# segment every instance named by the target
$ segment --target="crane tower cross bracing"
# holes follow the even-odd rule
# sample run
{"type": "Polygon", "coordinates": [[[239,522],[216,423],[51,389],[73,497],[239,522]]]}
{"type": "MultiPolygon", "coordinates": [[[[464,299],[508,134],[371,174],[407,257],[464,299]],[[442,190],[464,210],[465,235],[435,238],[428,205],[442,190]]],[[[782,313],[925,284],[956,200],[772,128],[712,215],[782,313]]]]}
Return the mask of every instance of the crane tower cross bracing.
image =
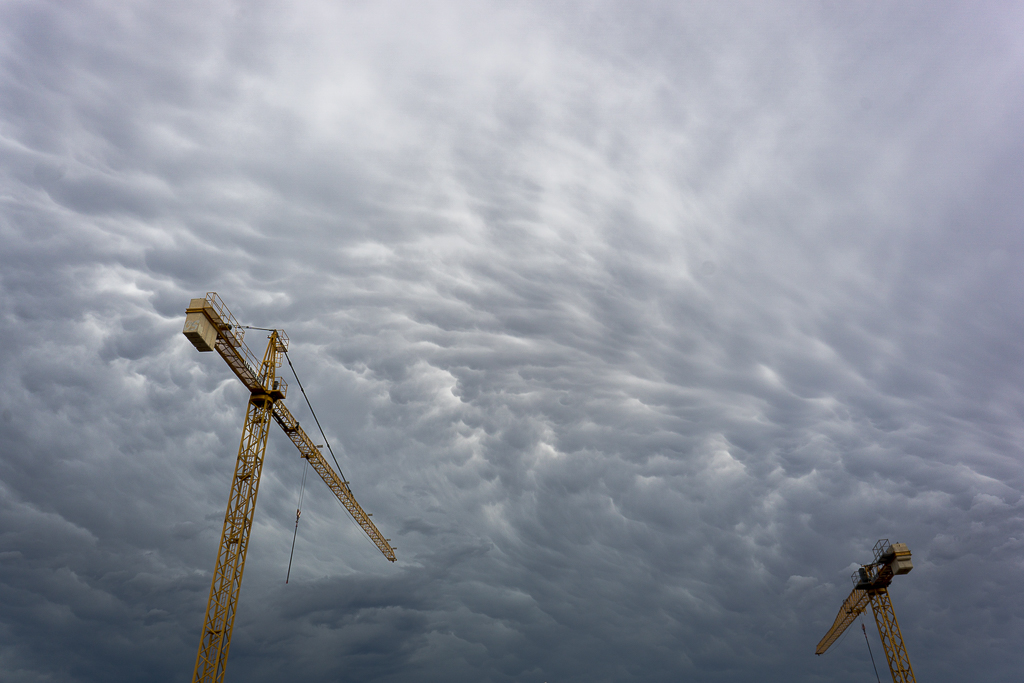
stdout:
{"type": "Polygon", "coordinates": [[[200,352],[217,351],[250,393],[204,623],[193,679],[194,683],[223,681],[241,584],[264,456],[272,419],[277,423],[350,514],[385,557],[392,562],[396,560],[394,549],[355,499],[347,482],[341,479],[284,404],[288,384],[276,373],[288,348],[289,340],[283,330],[271,330],[264,356],[260,361],[244,343],[244,330],[214,291],[201,298],[192,299],[187,310],[183,333],[200,352]]]}

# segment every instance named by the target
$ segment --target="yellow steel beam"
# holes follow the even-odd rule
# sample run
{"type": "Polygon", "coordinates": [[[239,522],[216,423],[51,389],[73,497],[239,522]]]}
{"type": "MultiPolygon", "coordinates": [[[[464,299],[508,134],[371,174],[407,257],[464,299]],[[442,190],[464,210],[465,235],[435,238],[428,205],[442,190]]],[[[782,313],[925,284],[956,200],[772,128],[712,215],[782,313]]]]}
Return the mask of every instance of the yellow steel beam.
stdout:
{"type": "Polygon", "coordinates": [[[916,683],[916,681],[893,608],[887,588],[881,588],[870,592],[870,599],[873,613],[887,659],[894,683],[916,683]]]}
{"type": "MultiPolygon", "coordinates": [[[[260,363],[244,341],[245,328],[240,325],[220,298],[215,292],[208,292],[204,299],[192,299],[186,311],[187,318],[184,333],[200,350],[211,350],[215,349],[250,392],[264,391],[270,387],[261,381],[260,363]],[[196,338],[202,336],[206,323],[216,334],[215,340],[212,344],[198,343],[196,338]]],[[[279,343],[282,347],[287,348],[287,338],[279,332],[279,343]]]]}
{"type": "Polygon", "coordinates": [[[356,500],[351,491],[348,482],[342,480],[325,459],[319,449],[308,436],[284,404],[279,400],[273,406],[273,416],[300,452],[301,457],[306,458],[354,519],[387,559],[392,562],[396,561],[394,549],[390,544],[390,539],[385,538],[356,500]]]}
{"type": "MultiPolygon", "coordinates": [[[[267,394],[255,393],[250,396],[223,526],[193,678],[194,683],[221,683],[224,676],[258,491],[273,409],[273,399],[267,394]]],[[[272,381],[276,364],[277,344],[276,333],[272,333],[260,372],[272,381]]]]}
{"type": "Polygon", "coordinates": [[[855,588],[844,602],[831,628],[817,645],[815,654],[821,655],[830,647],[867,607],[868,603],[868,597],[865,591],[855,588]]]}

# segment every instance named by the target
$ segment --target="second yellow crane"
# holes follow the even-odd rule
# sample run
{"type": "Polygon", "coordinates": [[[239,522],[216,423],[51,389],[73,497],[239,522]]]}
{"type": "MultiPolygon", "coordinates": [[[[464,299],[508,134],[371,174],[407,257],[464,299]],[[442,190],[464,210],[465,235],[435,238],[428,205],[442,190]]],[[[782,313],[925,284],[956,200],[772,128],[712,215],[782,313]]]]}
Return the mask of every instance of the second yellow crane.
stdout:
{"type": "Polygon", "coordinates": [[[301,457],[308,461],[388,561],[395,562],[394,549],[352,495],[348,482],[341,479],[284,404],[288,384],[276,374],[288,346],[288,338],[283,330],[270,330],[269,340],[262,360],[258,360],[244,343],[244,330],[214,291],[201,298],[192,299],[187,310],[183,333],[200,352],[217,351],[250,392],[244,425],[229,496],[193,678],[193,682],[222,682],[224,676],[270,425],[271,420],[276,421],[299,451],[301,457]]]}

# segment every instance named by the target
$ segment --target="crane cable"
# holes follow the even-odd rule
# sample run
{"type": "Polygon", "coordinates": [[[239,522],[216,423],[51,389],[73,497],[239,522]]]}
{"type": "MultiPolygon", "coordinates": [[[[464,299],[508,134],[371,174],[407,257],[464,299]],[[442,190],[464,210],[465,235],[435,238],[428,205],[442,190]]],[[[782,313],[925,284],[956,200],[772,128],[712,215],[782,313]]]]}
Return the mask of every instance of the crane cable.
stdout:
{"type": "MultiPolygon", "coordinates": [[[[320,432],[325,444],[329,451],[338,469],[341,480],[347,484],[347,481],[331,447],[331,446],[318,420],[301,382],[298,377],[286,349],[284,355],[294,376],[320,432]]],[[[364,532],[350,511],[346,510],[347,514],[345,515],[350,521],[361,532],[357,535],[363,538],[373,547],[379,550],[373,542],[364,532]]],[[[297,529],[298,515],[297,514],[296,529],[296,535],[297,529]]],[[[339,499],[337,504],[342,505],[339,499]]],[[[341,509],[345,509],[343,505],[341,509]]]]}
{"type": "Polygon", "coordinates": [[[283,351],[284,355],[308,406],[320,432],[325,444],[329,451],[334,461],[343,482],[347,481],[338,462],[331,446],[314,411],[302,384],[298,377],[287,351],[283,351]]]}
{"type": "Polygon", "coordinates": [[[286,575],[286,584],[289,584],[290,574],[294,554],[300,515],[301,517],[301,506],[304,494],[304,490],[309,463],[307,459],[304,459],[302,482],[300,488],[299,499],[297,505],[296,519],[287,572],[286,575]]]}
{"type": "Polygon", "coordinates": [[[868,648],[874,670],[876,674],[876,680],[880,683],[880,680],[874,658],[870,647],[870,643],[866,634],[866,627],[862,622],[862,631],[864,635],[868,648]]]}
{"type": "MultiPolygon", "coordinates": [[[[344,475],[328,440],[318,420],[302,384],[298,377],[287,351],[286,349],[282,352],[287,361],[291,370],[315,421],[318,428],[341,476],[342,481],[346,481],[344,475]]],[[[238,327],[266,331],[277,332],[278,330],[274,328],[265,328],[246,325],[238,325],[238,327]]]]}

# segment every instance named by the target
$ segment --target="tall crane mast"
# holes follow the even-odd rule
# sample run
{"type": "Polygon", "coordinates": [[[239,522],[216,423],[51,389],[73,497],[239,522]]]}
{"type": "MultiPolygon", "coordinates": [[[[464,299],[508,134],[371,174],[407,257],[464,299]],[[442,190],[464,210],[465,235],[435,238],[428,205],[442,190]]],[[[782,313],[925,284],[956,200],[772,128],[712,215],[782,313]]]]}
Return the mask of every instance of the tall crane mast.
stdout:
{"type": "Polygon", "coordinates": [[[915,678],[891,601],[888,590],[894,576],[909,573],[913,568],[911,553],[904,543],[889,543],[888,539],[880,539],[873,548],[874,562],[861,566],[852,576],[854,588],[843,604],[833,625],[817,645],[816,654],[821,655],[830,647],[870,604],[883,646],[894,683],[917,683],[915,678]]]}
{"type": "Polygon", "coordinates": [[[348,482],[341,479],[284,404],[288,383],[276,374],[290,341],[283,330],[269,330],[269,340],[261,361],[244,344],[244,330],[215,292],[208,292],[205,298],[192,299],[187,309],[183,333],[200,352],[217,351],[250,392],[248,404],[224,521],[193,678],[194,683],[223,682],[262,468],[271,422],[275,421],[299,450],[300,456],[308,461],[388,561],[395,562],[394,549],[353,496],[348,482]]]}

